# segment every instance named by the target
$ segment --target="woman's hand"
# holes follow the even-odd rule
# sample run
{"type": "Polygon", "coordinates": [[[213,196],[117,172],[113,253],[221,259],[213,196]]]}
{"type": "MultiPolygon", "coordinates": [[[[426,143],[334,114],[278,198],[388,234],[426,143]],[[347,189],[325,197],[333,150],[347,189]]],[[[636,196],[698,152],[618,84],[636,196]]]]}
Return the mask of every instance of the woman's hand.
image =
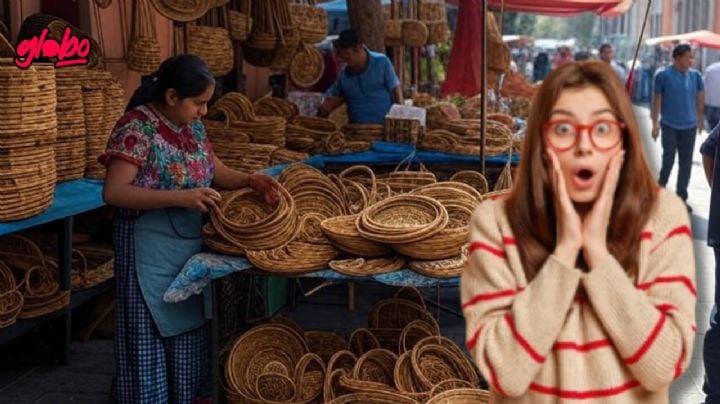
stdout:
{"type": "Polygon", "coordinates": [[[189,189],[178,191],[180,196],[178,199],[179,206],[198,210],[206,214],[211,208],[215,208],[221,200],[221,194],[212,188],[192,188],[194,189],[189,189]]]}
{"type": "Polygon", "coordinates": [[[273,178],[263,174],[251,174],[249,177],[249,186],[262,196],[267,204],[274,207],[278,204],[279,200],[277,189],[277,184],[273,178]]]}
{"type": "Polygon", "coordinates": [[[609,253],[607,246],[607,232],[613,205],[614,197],[620,174],[623,165],[625,152],[621,150],[616,153],[611,159],[604,177],[604,181],[603,186],[591,210],[585,218],[582,225],[583,241],[583,253],[588,265],[591,270],[606,258],[609,253]]]}
{"type": "Polygon", "coordinates": [[[582,223],[572,201],[569,196],[557,156],[553,150],[548,148],[547,153],[551,163],[551,168],[549,175],[554,194],[554,200],[556,216],[556,247],[553,253],[563,264],[570,268],[574,268],[579,252],[583,245],[582,223]]]}

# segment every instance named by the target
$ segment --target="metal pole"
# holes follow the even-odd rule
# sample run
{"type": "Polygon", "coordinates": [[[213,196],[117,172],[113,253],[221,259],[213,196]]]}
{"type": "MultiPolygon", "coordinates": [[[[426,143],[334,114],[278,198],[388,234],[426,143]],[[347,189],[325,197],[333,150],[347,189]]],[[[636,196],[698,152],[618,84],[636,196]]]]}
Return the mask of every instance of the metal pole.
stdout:
{"type": "Polygon", "coordinates": [[[631,79],[633,79],[638,56],[644,35],[652,4],[652,0],[648,0],[646,11],[643,22],[638,41],[635,48],[634,55],[630,71],[627,79],[626,88],[631,79]]]}
{"type": "Polygon", "coordinates": [[[482,5],[483,11],[481,19],[482,23],[482,32],[483,38],[481,39],[482,47],[482,88],[481,86],[482,92],[481,96],[482,102],[480,119],[481,117],[481,124],[480,163],[480,170],[481,174],[486,175],[485,158],[485,140],[487,105],[487,72],[488,63],[487,59],[488,55],[487,22],[488,0],[482,0],[482,5]]]}

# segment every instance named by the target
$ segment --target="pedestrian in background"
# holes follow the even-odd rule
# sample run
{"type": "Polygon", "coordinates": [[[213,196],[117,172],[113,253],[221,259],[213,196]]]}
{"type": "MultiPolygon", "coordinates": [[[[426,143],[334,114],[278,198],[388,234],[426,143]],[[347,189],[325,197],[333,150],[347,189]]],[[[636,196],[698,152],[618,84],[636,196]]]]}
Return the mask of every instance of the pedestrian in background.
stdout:
{"type": "Polygon", "coordinates": [[[623,83],[625,83],[627,78],[627,73],[625,69],[619,64],[614,60],[614,51],[611,44],[605,43],[600,46],[599,51],[599,56],[602,61],[609,64],[623,83]]]}
{"type": "Polygon", "coordinates": [[[717,61],[708,67],[705,72],[705,115],[707,118],[709,130],[715,128],[720,122],[720,61],[717,61]]]}
{"type": "Polygon", "coordinates": [[[701,146],[700,150],[703,157],[703,164],[707,180],[711,188],[711,194],[707,241],[708,245],[713,248],[716,266],[715,273],[715,284],[714,303],[710,321],[710,328],[705,335],[703,347],[703,358],[705,370],[705,381],[702,389],[706,394],[706,404],[720,403],[720,327],[718,323],[717,307],[719,302],[720,280],[720,235],[720,164],[713,164],[720,158],[717,154],[720,150],[717,146],[720,129],[720,125],[716,125],[706,140],[701,146]]]}
{"type": "MultiPolygon", "coordinates": [[[[704,118],[704,82],[701,74],[692,67],[694,63],[694,56],[690,45],[680,44],[673,49],[673,64],[657,71],[654,80],[654,94],[652,108],[652,138],[656,141],[662,127],[662,135],[661,142],[663,150],[662,165],[658,182],[662,187],[666,186],[677,152],[679,159],[679,170],[677,180],[676,192],[681,199],[687,203],[687,189],[691,173],[692,157],[695,141],[695,135],[703,132],[704,118]]],[[[688,212],[692,209],[687,205],[688,212]]]]}

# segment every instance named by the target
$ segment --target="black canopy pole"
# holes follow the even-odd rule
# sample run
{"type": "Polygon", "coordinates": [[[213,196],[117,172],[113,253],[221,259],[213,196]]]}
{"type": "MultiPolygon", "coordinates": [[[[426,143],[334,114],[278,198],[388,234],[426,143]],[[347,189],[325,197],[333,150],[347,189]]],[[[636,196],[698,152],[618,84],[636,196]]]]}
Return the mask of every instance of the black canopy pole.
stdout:
{"type": "Polygon", "coordinates": [[[486,173],[485,160],[485,142],[486,138],[485,134],[486,128],[487,102],[487,90],[488,82],[487,78],[488,72],[487,68],[488,64],[487,58],[488,56],[488,45],[487,34],[488,30],[487,25],[488,0],[482,0],[483,10],[481,19],[482,23],[482,37],[481,41],[482,45],[482,65],[481,69],[482,73],[481,100],[482,100],[480,117],[481,121],[480,164],[480,172],[484,177],[486,173]]]}
{"type": "Polygon", "coordinates": [[[643,22],[639,37],[635,48],[634,55],[630,71],[627,78],[626,87],[631,78],[634,78],[634,74],[638,55],[643,39],[646,26],[650,12],[652,4],[652,0],[648,0],[648,2],[643,22]]]}

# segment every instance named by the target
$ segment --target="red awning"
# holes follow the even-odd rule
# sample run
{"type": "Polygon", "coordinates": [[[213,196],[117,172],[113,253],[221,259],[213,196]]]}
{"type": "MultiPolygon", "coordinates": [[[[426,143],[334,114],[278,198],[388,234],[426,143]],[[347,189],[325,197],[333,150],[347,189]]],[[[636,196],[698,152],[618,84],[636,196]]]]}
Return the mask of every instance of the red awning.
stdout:
{"type": "Polygon", "coordinates": [[[720,49],[720,35],[706,30],[702,30],[683,34],[664,36],[648,39],[645,44],[654,45],[664,43],[683,42],[687,42],[698,46],[707,48],[720,49]]]}
{"type": "MultiPolygon", "coordinates": [[[[489,5],[493,7],[500,7],[504,4],[504,9],[508,11],[526,12],[531,13],[551,15],[572,15],[584,12],[594,12],[599,14],[603,14],[612,10],[628,0],[489,0],[489,5]]],[[[632,4],[632,0],[628,1],[632,4]]]]}

